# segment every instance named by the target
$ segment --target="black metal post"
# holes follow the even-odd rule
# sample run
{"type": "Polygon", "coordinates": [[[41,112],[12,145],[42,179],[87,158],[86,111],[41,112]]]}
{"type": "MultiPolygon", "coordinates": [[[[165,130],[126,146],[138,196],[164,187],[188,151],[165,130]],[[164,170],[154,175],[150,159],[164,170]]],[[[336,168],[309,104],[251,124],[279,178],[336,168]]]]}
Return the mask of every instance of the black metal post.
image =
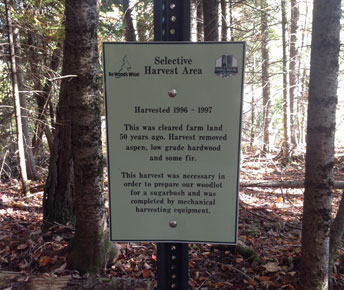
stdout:
{"type": "MultiPolygon", "coordinates": [[[[190,0],[154,0],[154,41],[190,41],[190,0]]],[[[188,243],[157,243],[157,270],[158,290],[172,290],[170,289],[184,290],[188,289],[188,243]]]]}
{"type": "Polygon", "coordinates": [[[157,256],[158,262],[157,266],[158,290],[168,290],[172,289],[183,290],[188,290],[188,244],[184,243],[180,243],[176,244],[172,243],[157,243],[157,256]]]}
{"type": "Polygon", "coordinates": [[[190,41],[190,0],[154,0],[154,41],[190,41]]]}

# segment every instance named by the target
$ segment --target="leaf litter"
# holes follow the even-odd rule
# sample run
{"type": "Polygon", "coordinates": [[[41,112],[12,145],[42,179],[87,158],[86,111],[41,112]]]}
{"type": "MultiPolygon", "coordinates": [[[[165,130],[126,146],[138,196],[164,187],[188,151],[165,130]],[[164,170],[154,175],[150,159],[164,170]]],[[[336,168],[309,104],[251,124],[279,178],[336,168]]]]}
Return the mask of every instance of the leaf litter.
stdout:
{"type": "MultiPolygon", "coordinates": [[[[233,246],[202,244],[189,244],[189,289],[282,289],[295,290],[298,270],[300,266],[301,226],[303,195],[303,189],[279,189],[253,187],[240,189],[239,229],[239,246],[233,246]]],[[[76,279],[84,278],[75,271],[67,270],[66,263],[69,243],[73,238],[74,230],[72,225],[53,225],[46,234],[41,232],[43,183],[34,184],[32,194],[23,198],[18,192],[16,179],[0,185],[0,273],[14,273],[6,282],[0,281],[0,289],[10,289],[18,282],[25,283],[32,277],[72,277],[76,279]]],[[[156,283],[156,270],[157,264],[156,243],[124,243],[116,245],[121,249],[119,255],[99,276],[107,278],[117,277],[139,279],[149,279],[156,283]]],[[[250,180],[258,179],[271,180],[300,180],[304,176],[302,159],[282,166],[270,156],[255,156],[244,154],[241,170],[241,179],[250,180]]],[[[334,289],[344,289],[344,249],[341,245],[333,277],[334,289]]],[[[343,180],[344,174],[338,162],[335,168],[336,180],[343,180]]],[[[337,208],[342,194],[338,191],[334,191],[334,208],[337,208]]]]}

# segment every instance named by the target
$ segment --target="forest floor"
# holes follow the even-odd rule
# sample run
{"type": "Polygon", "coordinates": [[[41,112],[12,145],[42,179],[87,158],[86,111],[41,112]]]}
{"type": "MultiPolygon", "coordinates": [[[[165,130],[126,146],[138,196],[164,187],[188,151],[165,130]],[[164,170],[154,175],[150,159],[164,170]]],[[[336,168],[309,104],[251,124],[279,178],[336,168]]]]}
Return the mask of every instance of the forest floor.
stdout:
{"type": "MultiPolygon", "coordinates": [[[[239,227],[239,244],[237,248],[204,244],[189,244],[189,289],[283,289],[294,290],[299,266],[302,209],[303,203],[303,189],[277,189],[253,187],[240,189],[239,227]]],[[[43,236],[41,231],[42,217],[42,209],[43,183],[32,184],[31,195],[23,197],[19,193],[18,181],[12,180],[0,185],[0,289],[63,289],[105,289],[113,277],[144,279],[156,284],[156,245],[152,243],[131,243],[119,244],[120,253],[117,259],[96,279],[96,283],[88,275],[80,276],[77,271],[66,270],[67,246],[73,237],[74,231],[72,225],[54,225],[43,236]],[[43,287],[32,286],[32,281],[38,278],[54,280],[55,286],[43,287]],[[72,287],[73,281],[83,280],[83,286],[72,287]]],[[[304,161],[301,156],[283,166],[271,156],[256,156],[251,152],[242,156],[241,180],[302,180],[304,175],[304,161]]],[[[343,243],[339,249],[339,254],[333,279],[335,289],[344,289],[344,248],[343,243]]],[[[344,181],[343,154],[336,161],[335,172],[336,180],[344,181]]],[[[341,195],[341,191],[335,190],[333,197],[333,205],[335,214],[341,195]]]]}

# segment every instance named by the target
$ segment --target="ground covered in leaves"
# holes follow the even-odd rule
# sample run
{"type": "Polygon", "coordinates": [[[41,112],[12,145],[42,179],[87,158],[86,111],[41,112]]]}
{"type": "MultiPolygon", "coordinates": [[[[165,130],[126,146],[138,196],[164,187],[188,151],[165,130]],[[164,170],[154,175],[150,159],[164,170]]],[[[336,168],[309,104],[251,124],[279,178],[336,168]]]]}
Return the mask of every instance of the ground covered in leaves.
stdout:
{"type": "MultiPolygon", "coordinates": [[[[241,188],[240,195],[239,228],[239,243],[237,247],[233,247],[205,244],[189,244],[189,289],[282,289],[295,290],[299,264],[302,208],[303,200],[302,189],[276,189],[254,187],[255,188],[241,188]]],[[[18,181],[11,180],[0,185],[0,289],[34,289],[27,286],[33,278],[50,278],[60,282],[56,289],[72,287],[72,281],[83,280],[90,281],[88,275],[81,277],[78,272],[66,270],[67,246],[73,237],[74,230],[72,225],[52,225],[49,231],[41,234],[43,183],[32,184],[31,195],[24,197],[19,195],[18,181]]],[[[83,289],[105,289],[103,284],[115,277],[146,279],[156,284],[156,245],[152,243],[119,244],[120,253],[116,260],[94,281],[84,285],[83,289]]],[[[242,163],[241,180],[302,180],[304,175],[304,158],[297,158],[283,166],[271,156],[254,156],[250,153],[250,157],[244,155],[242,163]]],[[[336,266],[336,270],[333,276],[335,289],[344,289],[344,250],[341,246],[336,266]]],[[[336,180],[343,180],[344,174],[342,166],[343,162],[338,158],[335,170],[336,180]]],[[[341,191],[334,191],[334,214],[341,196],[341,191]]]]}

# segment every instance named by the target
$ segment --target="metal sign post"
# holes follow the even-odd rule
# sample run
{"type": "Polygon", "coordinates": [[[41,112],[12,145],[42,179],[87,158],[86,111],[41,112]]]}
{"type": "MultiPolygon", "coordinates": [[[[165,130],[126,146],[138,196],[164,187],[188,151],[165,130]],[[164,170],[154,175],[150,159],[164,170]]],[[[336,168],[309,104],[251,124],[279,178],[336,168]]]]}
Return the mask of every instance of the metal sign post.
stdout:
{"type": "MultiPolygon", "coordinates": [[[[190,41],[190,0],[154,0],[154,41],[190,41]]],[[[176,289],[181,290],[188,290],[188,244],[184,243],[157,243],[157,268],[158,290],[176,289]]]]}

